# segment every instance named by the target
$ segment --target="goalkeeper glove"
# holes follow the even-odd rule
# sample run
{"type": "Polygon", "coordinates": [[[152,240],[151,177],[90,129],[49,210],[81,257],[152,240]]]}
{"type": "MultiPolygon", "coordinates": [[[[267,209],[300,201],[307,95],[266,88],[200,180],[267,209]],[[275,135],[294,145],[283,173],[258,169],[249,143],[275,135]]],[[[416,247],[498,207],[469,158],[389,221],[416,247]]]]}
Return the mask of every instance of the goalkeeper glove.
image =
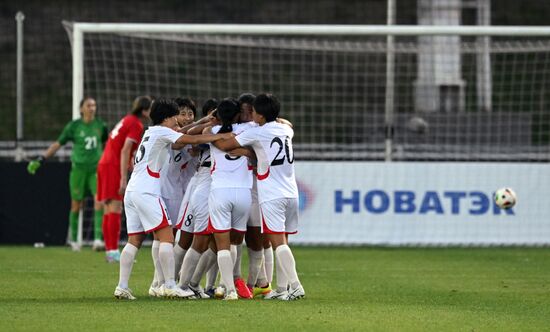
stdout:
{"type": "Polygon", "coordinates": [[[45,160],[46,159],[42,156],[41,156],[36,159],[31,161],[30,161],[27,167],[27,170],[29,174],[34,175],[41,165],[41,162],[45,160]]]}

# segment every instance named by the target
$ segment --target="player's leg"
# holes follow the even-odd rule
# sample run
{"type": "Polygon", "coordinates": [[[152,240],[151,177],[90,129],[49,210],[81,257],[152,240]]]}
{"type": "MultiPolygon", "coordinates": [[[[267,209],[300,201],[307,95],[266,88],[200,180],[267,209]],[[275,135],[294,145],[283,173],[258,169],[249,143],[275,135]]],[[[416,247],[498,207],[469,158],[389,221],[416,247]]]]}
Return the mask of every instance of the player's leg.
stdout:
{"type": "Polygon", "coordinates": [[[246,241],[249,257],[249,269],[248,273],[247,284],[252,290],[253,297],[267,294],[271,289],[266,277],[265,278],[263,238],[261,232],[261,220],[257,195],[255,185],[251,191],[252,195],[252,202],[250,212],[250,216],[247,224],[246,241]]]}
{"type": "Polygon", "coordinates": [[[120,258],[120,263],[119,282],[114,292],[114,296],[119,299],[123,299],[136,300],[128,286],[129,279],[131,274],[136,255],[145,237],[144,233],[139,233],[141,234],[129,235],[127,243],[123,249],[120,258]]]}
{"type": "Polygon", "coordinates": [[[80,210],[82,206],[82,201],[84,197],[86,190],[86,172],[78,168],[73,166],[70,172],[70,180],[69,178],[71,201],[71,206],[69,218],[70,240],[69,242],[73,251],[80,251],[80,246],[77,242],[78,238],[78,228],[79,216],[80,210]]]}
{"type": "MultiPolygon", "coordinates": [[[[233,248],[238,249],[241,248],[247,228],[247,224],[250,214],[250,208],[252,203],[250,189],[242,188],[238,188],[234,190],[235,192],[235,199],[231,216],[231,244],[233,248]]],[[[234,262],[234,283],[239,297],[248,299],[252,298],[252,293],[240,275],[240,255],[237,249],[236,255],[234,262]]]]}
{"type": "Polygon", "coordinates": [[[266,295],[270,290],[266,281],[262,280],[262,283],[258,283],[260,272],[263,268],[264,255],[263,250],[263,243],[261,233],[261,228],[259,227],[247,226],[246,241],[248,250],[249,262],[247,285],[252,291],[253,296],[266,295]],[[254,286],[258,285],[258,287],[254,286]]]}
{"type": "Polygon", "coordinates": [[[97,193],[97,173],[95,170],[88,173],[87,182],[88,189],[91,194],[94,198],[94,224],[93,222],[94,241],[92,247],[93,250],[99,251],[104,249],[103,236],[102,231],[103,209],[103,203],[98,200],[97,193]]]}
{"type": "Polygon", "coordinates": [[[296,234],[298,227],[298,215],[299,205],[298,198],[287,198],[286,200],[285,219],[285,241],[286,245],[282,246],[278,246],[275,250],[283,263],[283,267],[288,276],[290,288],[289,291],[288,300],[293,300],[301,298],[305,296],[305,291],[298,278],[295,263],[294,258],[290,248],[288,245],[288,236],[291,234],[296,234]],[[290,262],[290,260],[294,262],[293,264],[288,264],[285,262],[290,262]]]}
{"type": "Polygon", "coordinates": [[[116,298],[134,300],[135,298],[132,294],[128,286],[129,280],[137,252],[139,249],[145,237],[145,231],[141,221],[138,207],[134,201],[132,193],[125,196],[126,217],[127,223],[128,241],[122,251],[120,259],[120,265],[119,282],[115,290],[114,294],[116,298]]]}
{"type": "Polygon", "coordinates": [[[179,273],[184,256],[192,241],[192,235],[186,234],[181,230],[181,226],[177,223],[180,212],[182,210],[183,196],[175,197],[163,198],[167,206],[169,216],[172,221],[174,221],[173,226],[173,234],[175,238],[179,230],[180,232],[180,236],[178,242],[174,245],[173,249],[175,262],[175,276],[176,282],[179,278],[179,273]],[[182,247],[181,245],[183,242],[184,246],[188,242],[187,247],[182,247]]]}
{"type": "Polygon", "coordinates": [[[180,279],[180,273],[184,259],[188,252],[190,248],[193,241],[193,234],[182,229],[180,232],[180,236],[178,242],[174,247],[175,265],[176,279],[180,279]]]}
{"type": "Polygon", "coordinates": [[[104,209],[103,228],[105,243],[106,256],[108,261],[118,261],[120,257],[119,250],[118,250],[120,235],[122,206],[122,202],[118,200],[111,199],[104,202],[104,209]]]}
{"type": "Polygon", "coordinates": [[[195,292],[196,298],[208,298],[198,283],[191,284],[191,281],[196,273],[204,273],[205,264],[208,263],[203,261],[202,266],[200,263],[203,255],[208,249],[210,234],[196,234],[194,237],[193,243],[185,257],[183,263],[180,275],[180,281],[177,285],[185,289],[188,288],[195,292]]]}
{"type": "Polygon", "coordinates": [[[164,274],[163,274],[159,259],[159,252],[160,242],[157,237],[153,232],[153,240],[151,250],[151,255],[153,260],[154,272],[154,277],[149,289],[149,295],[155,297],[159,297],[164,295],[161,292],[161,287],[164,283],[164,274]]]}
{"type": "MultiPolygon", "coordinates": [[[[293,217],[292,224],[297,227],[297,205],[289,204],[289,199],[278,199],[261,204],[262,224],[262,231],[269,239],[275,251],[275,256],[277,263],[277,289],[275,292],[283,295],[288,283],[290,286],[290,290],[287,296],[282,295],[280,299],[291,300],[303,297],[305,293],[296,272],[296,265],[294,257],[288,244],[286,235],[287,231],[287,225],[286,218],[293,217]],[[292,214],[287,213],[287,209],[291,210],[292,214]]],[[[275,298],[269,296],[271,293],[264,298],[275,298]]],[[[296,231],[291,228],[290,232],[296,231]]]]}
{"type": "Polygon", "coordinates": [[[233,269],[234,263],[230,251],[230,247],[231,243],[230,239],[231,219],[232,202],[235,195],[234,190],[225,188],[223,189],[215,189],[211,190],[208,203],[210,212],[209,231],[213,233],[217,249],[217,258],[222,282],[226,288],[225,300],[234,300],[238,299],[233,280],[233,269]]]}
{"type": "MultiPolygon", "coordinates": [[[[218,280],[219,268],[217,262],[217,249],[215,246],[215,241],[212,235],[209,244],[209,249],[206,253],[211,252],[214,254],[212,261],[207,262],[206,273],[205,292],[211,297],[215,297],[216,284],[217,278],[218,280]]],[[[196,280],[201,280],[202,276],[199,278],[196,280]]],[[[192,281],[196,279],[194,277],[192,281]]]]}

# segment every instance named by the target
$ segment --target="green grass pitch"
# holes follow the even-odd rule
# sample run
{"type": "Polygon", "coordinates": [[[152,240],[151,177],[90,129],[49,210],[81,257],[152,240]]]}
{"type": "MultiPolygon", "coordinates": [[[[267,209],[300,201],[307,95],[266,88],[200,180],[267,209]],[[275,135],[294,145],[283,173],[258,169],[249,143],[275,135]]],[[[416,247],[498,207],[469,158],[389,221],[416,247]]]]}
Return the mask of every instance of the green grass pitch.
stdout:
{"type": "Polygon", "coordinates": [[[239,331],[274,330],[299,331],[303,330],[360,331],[535,331],[550,330],[550,250],[546,248],[433,249],[337,248],[295,247],[294,251],[301,280],[307,293],[306,299],[288,303],[257,300],[241,300],[228,303],[220,300],[182,301],[148,298],[147,292],[152,276],[151,248],[144,247],[138,255],[130,283],[138,300],[133,302],[115,300],[112,295],[118,279],[118,265],[105,263],[102,254],[87,249],[77,254],[66,248],[50,247],[41,249],[3,246],[0,251],[0,331],[26,330],[31,331],[164,331],[193,330],[239,331]]]}

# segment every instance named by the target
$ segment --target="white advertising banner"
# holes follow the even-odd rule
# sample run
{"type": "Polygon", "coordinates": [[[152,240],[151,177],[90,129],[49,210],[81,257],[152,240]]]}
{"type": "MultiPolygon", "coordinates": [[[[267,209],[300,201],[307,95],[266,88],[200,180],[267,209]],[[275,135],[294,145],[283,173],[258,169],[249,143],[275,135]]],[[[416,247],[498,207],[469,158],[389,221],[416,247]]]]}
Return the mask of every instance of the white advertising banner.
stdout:
{"type": "Polygon", "coordinates": [[[312,244],[388,245],[539,245],[550,244],[550,168],[549,164],[523,163],[439,163],[409,162],[405,163],[363,162],[296,162],[296,174],[300,192],[300,219],[299,232],[291,238],[291,243],[312,244]],[[516,192],[518,199],[516,206],[509,210],[502,210],[493,203],[493,192],[500,187],[510,187],[516,192]]]}

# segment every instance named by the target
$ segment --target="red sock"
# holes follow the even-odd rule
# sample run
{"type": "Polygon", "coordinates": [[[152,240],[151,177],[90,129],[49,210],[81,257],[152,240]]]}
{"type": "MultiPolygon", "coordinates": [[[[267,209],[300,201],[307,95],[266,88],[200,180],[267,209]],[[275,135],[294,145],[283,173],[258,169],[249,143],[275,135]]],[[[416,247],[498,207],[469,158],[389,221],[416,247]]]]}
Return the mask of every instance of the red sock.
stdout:
{"type": "Polygon", "coordinates": [[[111,240],[110,227],[109,218],[110,220],[110,213],[105,213],[103,216],[102,226],[105,248],[106,251],[111,250],[109,246],[111,240]]]}
{"type": "Polygon", "coordinates": [[[113,248],[109,250],[118,250],[120,237],[120,233],[121,225],[120,226],[121,218],[121,214],[117,213],[111,213],[109,219],[109,224],[110,224],[109,228],[111,239],[110,247],[113,248]]]}

